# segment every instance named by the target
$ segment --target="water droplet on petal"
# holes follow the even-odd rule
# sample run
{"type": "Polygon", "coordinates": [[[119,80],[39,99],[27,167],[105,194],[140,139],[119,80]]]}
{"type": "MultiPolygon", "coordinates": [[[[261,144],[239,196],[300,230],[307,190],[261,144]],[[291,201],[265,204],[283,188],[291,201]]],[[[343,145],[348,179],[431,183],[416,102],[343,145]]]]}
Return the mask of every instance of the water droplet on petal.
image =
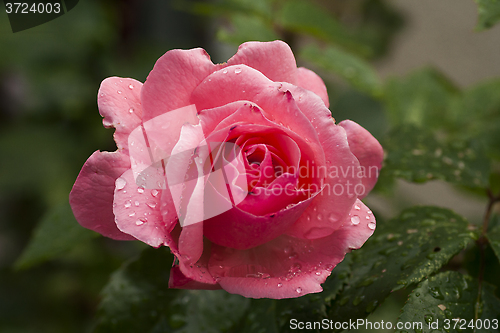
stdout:
{"type": "Polygon", "coordinates": [[[127,87],[129,87],[129,89],[133,89],[135,87],[131,84],[127,87]]]}
{"type": "Polygon", "coordinates": [[[280,288],[284,285],[282,283],[278,283],[277,286],[279,288],[280,288]]]}
{"type": "Polygon", "coordinates": [[[128,112],[131,114],[135,111],[134,110],[133,108],[130,108],[128,112]]]}
{"type": "Polygon", "coordinates": [[[367,215],[365,218],[367,219],[365,220],[370,220],[370,216],[367,215]]]}
{"type": "Polygon", "coordinates": [[[323,217],[321,213],[320,212],[317,216],[317,220],[321,221],[323,217]]]}
{"type": "Polygon", "coordinates": [[[145,223],[144,219],[140,218],[142,219],[137,220],[135,224],[138,226],[139,226],[145,223]]]}
{"type": "Polygon", "coordinates": [[[116,92],[119,94],[123,93],[119,90],[116,92]]]}
{"type": "Polygon", "coordinates": [[[357,205],[355,205],[354,208],[356,210],[360,210],[360,207],[357,205]]]}
{"type": "Polygon", "coordinates": [[[242,69],[240,68],[236,68],[234,72],[236,73],[234,74],[238,74],[242,72],[242,69]]]}
{"type": "Polygon", "coordinates": [[[135,216],[135,212],[134,212],[130,214],[129,213],[129,217],[131,217],[135,216]]]}
{"type": "Polygon", "coordinates": [[[358,225],[360,223],[360,219],[359,216],[355,215],[351,217],[351,223],[354,225],[358,225]]]}
{"type": "Polygon", "coordinates": [[[159,191],[157,190],[153,190],[152,189],[151,194],[153,197],[157,197],[159,193],[159,191]]]}
{"type": "Polygon", "coordinates": [[[145,192],[143,191],[145,191],[143,187],[139,187],[137,190],[137,192],[141,194],[145,192]]]}
{"type": "Polygon", "coordinates": [[[228,72],[227,68],[226,70],[225,68],[223,71],[223,74],[227,74],[228,72]]]}
{"type": "Polygon", "coordinates": [[[328,220],[331,222],[337,222],[339,219],[338,215],[337,215],[333,213],[331,213],[330,215],[329,213],[328,220]]]}
{"type": "Polygon", "coordinates": [[[301,292],[302,294],[302,289],[303,288],[300,287],[296,288],[296,292],[300,294],[301,292]]]}
{"type": "Polygon", "coordinates": [[[127,208],[131,207],[131,205],[132,205],[130,201],[126,201],[128,202],[125,202],[124,206],[127,208]]]}
{"type": "Polygon", "coordinates": [[[376,224],[375,222],[372,222],[368,223],[368,228],[372,230],[374,230],[376,228],[376,224]]]}
{"type": "Polygon", "coordinates": [[[147,203],[147,207],[148,206],[153,209],[156,207],[156,203],[154,202],[149,202],[151,203],[147,203]]]}
{"type": "Polygon", "coordinates": [[[126,180],[120,177],[119,179],[118,177],[115,183],[116,189],[120,190],[123,189],[126,185],[126,180]]]}
{"type": "Polygon", "coordinates": [[[134,204],[137,208],[140,204],[139,201],[135,201],[134,204]]]}

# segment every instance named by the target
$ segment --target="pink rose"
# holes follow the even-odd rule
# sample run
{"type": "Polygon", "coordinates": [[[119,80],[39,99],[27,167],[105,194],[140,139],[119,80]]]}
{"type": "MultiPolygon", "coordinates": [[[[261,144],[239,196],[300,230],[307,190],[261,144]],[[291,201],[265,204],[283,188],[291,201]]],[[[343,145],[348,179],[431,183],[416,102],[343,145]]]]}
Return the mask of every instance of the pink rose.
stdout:
{"type": "Polygon", "coordinates": [[[75,217],[81,225],[117,240],[140,240],[154,247],[168,245],[177,259],[172,269],[169,283],[172,288],[201,289],[224,289],[229,292],[255,298],[289,298],[322,291],[321,285],[349,250],[360,248],[375,230],[375,217],[360,200],[375,186],[383,155],[382,148],[376,139],[362,127],[348,119],[336,125],[328,108],[328,98],[323,81],[311,70],[296,67],[295,59],[288,45],[280,41],[266,43],[252,42],[242,44],[236,54],[224,64],[213,64],[203,49],[169,51],[158,60],[144,84],[133,79],[112,77],[103,81],[98,94],[98,103],[104,126],[116,128],[114,138],[119,149],[114,152],[95,152],[84,165],[70,194],[70,201],[75,217]]]}

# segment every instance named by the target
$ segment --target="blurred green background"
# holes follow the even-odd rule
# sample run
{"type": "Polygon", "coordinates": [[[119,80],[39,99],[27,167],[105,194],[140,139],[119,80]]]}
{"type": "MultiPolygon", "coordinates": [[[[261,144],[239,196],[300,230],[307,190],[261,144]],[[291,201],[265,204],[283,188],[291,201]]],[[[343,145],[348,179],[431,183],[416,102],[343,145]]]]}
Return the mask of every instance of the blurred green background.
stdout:
{"type": "MultiPolygon", "coordinates": [[[[73,218],[67,202],[69,192],[83,163],[96,150],[115,150],[111,131],[103,128],[96,104],[97,91],[102,80],[110,76],[132,77],[143,82],[157,59],[169,49],[201,47],[207,50],[214,62],[224,62],[235,52],[239,43],[249,40],[286,40],[294,51],[298,64],[315,70],[323,77],[329,90],[331,109],[337,121],[348,118],[357,121],[381,140],[391,128],[403,123],[411,123],[431,128],[439,134],[443,125],[451,135],[459,135],[465,127],[472,138],[485,128],[469,128],[467,117],[475,117],[470,108],[461,110],[449,106],[468,89],[485,80],[500,77],[500,26],[481,32],[474,32],[477,20],[477,7],[472,1],[460,0],[391,1],[373,0],[298,1],[240,0],[203,1],[119,0],[110,1],[82,0],[72,11],[53,21],[19,33],[12,33],[5,12],[0,13],[0,332],[85,332],[91,330],[101,290],[113,272],[127,259],[140,252],[145,246],[137,242],[118,242],[102,238],[91,232],[82,231],[73,218]],[[33,237],[51,244],[42,248],[27,245],[33,237]]],[[[382,220],[413,204],[435,204],[452,208],[478,224],[482,217],[487,200],[468,191],[458,190],[440,181],[417,185],[399,181],[393,187],[383,186],[366,200],[382,220]]],[[[374,313],[373,317],[394,321],[407,294],[402,293],[389,299],[385,307],[374,313]]],[[[498,108],[487,128],[486,142],[498,144],[498,108]]],[[[496,108],[499,102],[487,94],[485,98],[496,108]]],[[[499,149],[494,149],[488,154],[495,157],[499,149]]]]}

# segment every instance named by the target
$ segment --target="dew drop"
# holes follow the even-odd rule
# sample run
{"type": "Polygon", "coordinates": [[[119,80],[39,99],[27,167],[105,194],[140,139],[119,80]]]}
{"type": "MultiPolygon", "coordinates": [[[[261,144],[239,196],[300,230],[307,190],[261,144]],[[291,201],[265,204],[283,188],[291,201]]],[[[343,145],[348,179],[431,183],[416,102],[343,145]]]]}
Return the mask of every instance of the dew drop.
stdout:
{"type": "Polygon", "coordinates": [[[139,201],[135,201],[134,204],[137,208],[140,204],[139,201]]]}
{"type": "Polygon", "coordinates": [[[359,211],[360,209],[360,208],[357,204],[356,206],[355,204],[354,209],[359,211]]]}
{"type": "Polygon", "coordinates": [[[372,214],[372,212],[373,211],[369,210],[368,209],[367,214],[372,214]]]}
{"type": "Polygon", "coordinates": [[[315,273],[318,277],[319,275],[320,277],[321,273],[320,271],[316,271],[315,273]]]}
{"type": "Polygon", "coordinates": [[[146,222],[142,219],[138,219],[140,220],[137,220],[135,224],[138,226],[139,226],[145,223],[146,222]]]}
{"type": "Polygon", "coordinates": [[[133,89],[135,87],[131,84],[127,87],[129,87],[129,89],[133,89]]]}
{"type": "Polygon", "coordinates": [[[153,209],[156,207],[156,203],[154,202],[149,202],[151,203],[147,203],[147,207],[148,206],[153,209]]]}
{"type": "Polygon", "coordinates": [[[127,201],[127,203],[126,201],[124,205],[126,209],[127,208],[131,207],[131,205],[132,205],[130,201],[127,201]]]}
{"type": "Polygon", "coordinates": [[[129,213],[129,217],[131,217],[135,216],[135,212],[134,212],[130,214],[129,213]]]}
{"type": "Polygon", "coordinates": [[[321,221],[323,218],[322,214],[320,213],[318,213],[317,218],[318,221],[321,221]]]}
{"type": "Polygon", "coordinates": [[[291,253],[289,256],[289,259],[292,260],[292,259],[296,259],[298,258],[298,254],[294,252],[295,253],[291,253]]]}
{"type": "Polygon", "coordinates": [[[372,230],[374,230],[376,228],[376,224],[375,222],[372,222],[368,223],[368,228],[372,230]]]}
{"type": "Polygon", "coordinates": [[[367,219],[365,220],[369,220],[370,218],[371,217],[367,215],[365,218],[367,219]]]}
{"type": "Polygon", "coordinates": [[[127,111],[131,114],[135,111],[133,110],[135,109],[131,108],[127,111]]]}
{"type": "Polygon", "coordinates": [[[152,189],[151,194],[153,197],[157,197],[159,193],[159,191],[157,190],[153,190],[152,189]]]}
{"type": "Polygon", "coordinates": [[[236,73],[234,74],[238,74],[242,72],[242,69],[240,68],[236,68],[234,72],[236,73]]]}
{"type": "Polygon", "coordinates": [[[119,90],[118,89],[117,93],[120,94],[123,92],[119,90]]]}
{"type": "Polygon", "coordinates": [[[444,300],[444,297],[439,287],[431,287],[428,289],[431,296],[435,298],[440,300],[444,300]]]}
{"type": "Polygon", "coordinates": [[[328,220],[331,222],[337,222],[339,219],[338,215],[337,215],[333,213],[331,213],[330,215],[329,213],[328,220]]]}
{"type": "Polygon", "coordinates": [[[302,289],[303,288],[300,287],[296,288],[296,292],[300,294],[301,292],[302,294],[302,289]]]}
{"type": "Polygon", "coordinates": [[[120,177],[119,179],[118,177],[115,183],[116,189],[120,190],[123,189],[126,185],[126,180],[120,177]]]}
{"type": "Polygon", "coordinates": [[[287,254],[291,253],[292,252],[292,248],[290,247],[285,247],[284,249],[284,253],[287,254]]]}
{"type": "Polygon", "coordinates": [[[145,191],[143,187],[139,187],[137,190],[137,192],[141,194],[145,192],[143,191],[145,191]]]}
{"type": "Polygon", "coordinates": [[[228,72],[227,68],[226,70],[225,68],[223,71],[223,74],[227,74],[228,72]]]}
{"type": "Polygon", "coordinates": [[[360,219],[359,216],[355,215],[351,217],[351,223],[354,225],[358,225],[360,223],[360,219]]]}
{"type": "Polygon", "coordinates": [[[282,283],[278,283],[277,286],[279,288],[280,288],[284,285],[282,283]]]}

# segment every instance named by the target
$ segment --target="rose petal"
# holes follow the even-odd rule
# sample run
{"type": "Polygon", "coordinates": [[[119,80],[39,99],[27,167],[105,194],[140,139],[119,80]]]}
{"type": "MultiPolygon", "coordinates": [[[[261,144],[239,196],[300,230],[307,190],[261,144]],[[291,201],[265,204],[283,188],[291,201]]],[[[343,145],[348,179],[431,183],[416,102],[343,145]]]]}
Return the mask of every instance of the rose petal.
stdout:
{"type": "Polygon", "coordinates": [[[208,54],[200,48],[189,50],[171,50],[158,59],[153,69],[150,73],[141,91],[141,98],[143,109],[143,120],[146,121],[166,112],[192,104],[189,102],[192,91],[199,85],[201,81],[211,73],[216,70],[217,66],[212,63],[208,54]]]}
{"type": "Polygon", "coordinates": [[[384,154],[383,149],[379,142],[364,128],[358,124],[350,120],[345,120],[339,123],[346,131],[350,149],[359,161],[364,175],[362,178],[362,182],[364,186],[364,193],[358,197],[362,198],[365,197],[373,188],[377,181],[380,169],[381,169],[384,154]]]}
{"type": "MultiPolygon", "coordinates": [[[[211,243],[207,240],[201,241],[201,246],[203,250],[203,254],[197,261],[193,261],[189,256],[176,254],[179,261],[179,266],[180,270],[185,277],[194,281],[207,285],[207,289],[218,289],[219,287],[215,279],[208,271],[207,265],[210,257],[211,249],[211,243]]],[[[191,225],[188,227],[197,226],[195,225],[191,225]]]]}
{"type": "Polygon", "coordinates": [[[261,216],[279,211],[289,206],[308,201],[307,206],[311,200],[307,200],[311,195],[311,191],[303,190],[297,187],[298,180],[296,175],[285,173],[273,181],[267,188],[263,187],[254,187],[250,195],[249,195],[237,206],[242,210],[257,216],[261,216]]]}
{"type": "Polygon", "coordinates": [[[216,279],[222,288],[228,292],[254,298],[272,298],[276,299],[291,298],[322,291],[320,284],[324,282],[336,265],[343,260],[346,253],[353,249],[360,248],[373,233],[375,228],[375,218],[364,204],[358,200],[352,210],[348,220],[341,229],[324,238],[312,240],[299,239],[284,235],[258,247],[246,250],[229,249],[216,245],[212,246],[212,254],[208,267],[210,272],[216,279]],[[355,225],[349,221],[353,216],[359,217],[359,221],[355,219],[355,225]]]}
{"type": "Polygon", "coordinates": [[[292,51],[288,45],[282,41],[277,40],[270,42],[247,42],[240,45],[236,54],[226,62],[230,65],[244,64],[257,70],[262,73],[268,78],[273,81],[281,81],[295,84],[297,79],[296,66],[295,58],[292,51]]]}
{"type": "Polygon", "coordinates": [[[128,150],[128,136],[136,127],[140,125],[142,116],[142,108],[140,100],[140,93],[143,85],[141,82],[128,78],[111,77],[104,80],[101,84],[98,94],[98,105],[100,114],[104,117],[103,124],[106,128],[112,127],[116,128],[114,135],[114,139],[119,149],[123,149],[126,154],[128,150]]]}
{"type": "Polygon", "coordinates": [[[318,95],[323,101],[328,108],[329,106],[329,100],[326,87],[322,79],[314,72],[308,69],[300,66],[297,70],[297,83],[296,85],[303,88],[311,91],[318,95]]]}
{"type": "Polygon", "coordinates": [[[128,156],[119,152],[102,152],[96,151],[91,155],[82,168],[69,196],[69,201],[76,219],[83,227],[96,231],[107,237],[118,240],[135,240],[133,236],[122,232],[118,229],[115,223],[115,217],[113,213],[113,201],[116,179],[130,167],[130,161],[128,156]]]}
{"type": "MultiPolygon", "coordinates": [[[[290,92],[298,107],[315,128],[317,132],[321,148],[325,155],[325,164],[318,164],[314,167],[316,171],[325,171],[326,175],[323,192],[316,196],[307,210],[287,232],[288,235],[300,238],[307,238],[312,239],[325,237],[341,227],[357,197],[356,190],[360,191],[361,180],[358,174],[359,168],[359,162],[349,149],[346,133],[342,127],[335,125],[330,113],[320,98],[315,94],[305,89],[284,83],[281,89],[290,92]],[[322,165],[326,167],[322,170],[322,165]]],[[[276,117],[282,117],[279,113],[276,117]]]]}
{"type": "Polygon", "coordinates": [[[113,212],[114,212],[116,224],[121,231],[134,237],[154,247],[158,247],[166,243],[166,236],[171,229],[171,225],[167,226],[163,221],[160,209],[160,199],[155,189],[146,189],[137,185],[134,178],[132,170],[128,169],[120,177],[117,181],[117,185],[114,194],[113,212]]]}
{"type": "Polygon", "coordinates": [[[187,289],[196,290],[200,289],[205,290],[216,290],[222,288],[217,284],[210,284],[197,281],[189,278],[184,275],[181,270],[179,266],[175,266],[170,269],[169,284],[169,288],[180,289],[187,289]]]}
{"type": "Polygon", "coordinates": [[[195,104],[198,110],[210,109],[218,107],[237,101],[253,101],[254,97],[264,89],[267,85],[273,85],[275,84],[260,72],[245,65],[239,65],[237,66],[230,66],[215,72],[204,79],[194,90],[189,104],[195,104]]]}
{"type": "Polygon", "coordinates": [[[282,210],[272,214],[264,216],[257,216],[236,207],[204,221],[204,235],[214,243],[225,246],[237,249],[248,249],[265,243],[281,235],[304,211],[309,203],[307,199],[288,209],[282,210]]]}

